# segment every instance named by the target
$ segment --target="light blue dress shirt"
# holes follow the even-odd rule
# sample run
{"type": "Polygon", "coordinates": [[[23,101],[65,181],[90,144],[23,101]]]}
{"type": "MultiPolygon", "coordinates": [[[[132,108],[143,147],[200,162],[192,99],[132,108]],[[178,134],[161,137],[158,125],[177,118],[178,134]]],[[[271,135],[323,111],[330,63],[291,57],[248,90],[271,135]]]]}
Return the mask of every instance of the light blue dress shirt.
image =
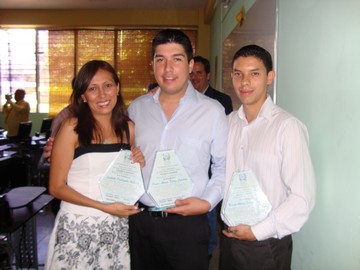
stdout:
{"type": "MultiPolygon", "coordinates": [[[[194,185],[191,196],[200,198],[208,201],[211,205],[211,209],[222,199],[225,177],[226,155],[226,149],[228,133],[228,122],[223,108],[221,104],[215,100],[209,98],[195,90],[189,81],[185,95],[181,99],[178,107],[168,121],[161,107],[159,100],[160,89],[154,94],[147,94],[140,97],[133,101],[128,110],[130,117],[135,123],[135,145],[140,147],[147,163],[142,170],[146,190],[150,179],[155,156],[157,151],[166,150],[174,150],[189,176],[194,185]],[[211,157],[212,163],[212,176],[209,181],[208,172],[211,157]]],[[[156,206],[151,198],[145,193],[139,201],[148,206],[156,206]]]]}

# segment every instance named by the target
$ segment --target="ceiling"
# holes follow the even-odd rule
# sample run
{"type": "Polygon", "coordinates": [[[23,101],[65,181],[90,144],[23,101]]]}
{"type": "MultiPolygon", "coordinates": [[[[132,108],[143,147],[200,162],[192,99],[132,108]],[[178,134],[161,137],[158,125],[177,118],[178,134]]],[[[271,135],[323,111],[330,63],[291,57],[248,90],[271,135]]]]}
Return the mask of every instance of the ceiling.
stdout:
{"type": "Polygon", "coordinates": [[[204,8],[207,0],[0,0],[0,9],[165,9],[188,9],[190,10],[204,8]]]}

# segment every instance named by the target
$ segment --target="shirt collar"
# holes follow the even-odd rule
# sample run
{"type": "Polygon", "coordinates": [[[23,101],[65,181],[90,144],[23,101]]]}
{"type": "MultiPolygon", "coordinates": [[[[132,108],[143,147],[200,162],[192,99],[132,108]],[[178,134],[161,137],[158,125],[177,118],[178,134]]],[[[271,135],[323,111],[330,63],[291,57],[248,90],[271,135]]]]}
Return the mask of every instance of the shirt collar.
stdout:
{"type": "Polygon", "coordinates": [[[273,109],[275,106],[273,102],[271,97],[268,94],[267,98],[264,103],[260,110],[258,117],[261,117],[266,119],[271,120],[273,116],[273,109]]]}
{"type": "Polygon", "coordinates": [[[205,94],[208,89],[209,89],[210,85],[208,83],[208,85],[202,94],[205,94]]]}
{"type": "MultiPolygon", "coordinates": [[[[181,104],[184,102],[193,101],[191,102],[196,102],[197,98],[196,93],[197,91],[193,86],[190,81],[189,79],[188,82],[188,86],[186,90],[185,95],[181,98],[180,103],[181,104]]],[[[159,103],[159,99],[160,91],[161,91],[160,86],[155,93],[154,95],[153,93],[153,98],[156,103],[159,103]]]]}
{"type": "MultiPolygon", "coordinates": [[[[258,118],[262,118],[266,119],[271,120],[273,116],[272,113],[274,106],[275,106],[273,102],[271,97],[268,95],[257,116],[256,119],[258,118]]],[[[244,112],[243,105],[241,105],[241,106],[237,114],[238,114],[238,117],[242,120],[246,120],[246,117],[244,112]]]]}

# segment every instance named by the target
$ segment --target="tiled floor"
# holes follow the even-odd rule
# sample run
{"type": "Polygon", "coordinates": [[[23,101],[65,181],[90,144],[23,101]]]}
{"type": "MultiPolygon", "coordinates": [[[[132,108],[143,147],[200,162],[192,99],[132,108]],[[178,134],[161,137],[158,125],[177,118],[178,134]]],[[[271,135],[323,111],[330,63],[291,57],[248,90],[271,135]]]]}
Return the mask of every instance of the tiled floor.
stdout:
{"type": "MultiPolygon", "coordinates": [[[[43,270],[47,254],[48,244],[50,236],[54,223],[54,215],[52,211],[50,205],[37,215],[36,223],[37,221],[37,232],[38,254],[38,258],[39,270],[43,270]]],[[[219,253],[219,249],[216,249],[210,262],[209,270],[218,270],[219,253]]],[[[12,268],[15,269],[15,267],[12,268]]]]}

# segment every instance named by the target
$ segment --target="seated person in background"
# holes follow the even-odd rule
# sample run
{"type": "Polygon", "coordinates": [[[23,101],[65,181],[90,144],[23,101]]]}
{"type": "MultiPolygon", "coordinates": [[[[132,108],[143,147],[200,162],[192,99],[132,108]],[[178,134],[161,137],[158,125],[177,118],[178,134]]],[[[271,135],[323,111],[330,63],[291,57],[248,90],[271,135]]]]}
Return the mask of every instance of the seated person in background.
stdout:
{"type": "Polygon", "coordinates": [[[30,106],[29,103],[24,100],[26,92],[22,89],[17,89],[15,92],[15,102],[12,101],[12,95],[6,95],[6,102],[3,107],[3,111],[5,114],[5,123],[7,130],[7,137],[12,138],[16,137],[18,133],[18,130],[20,122],[25,122],[29,121],[30,106]]]}
{"type": "Polygon", "coordinates": [[[52,152],[49,189],[51,194],[62,201],[60,209],[55,221],[55,226],[50,239],[46,269],[130,269],[130,260],[128,238],[128,216],[139,212],[137,206],[118,203],[102,203],[101,193],[98,185],[98,181],[121,149],[133,149],[132,161],[144,165],[144,158],[140,150],[134,146],[134,124],[129,118],[120,92],[119,79],[113,67],[105,61],[94,60],[87,63],[81,68],[75,81],[71,104],[73,115],[64,121],[54,141],[52,152]]]}

